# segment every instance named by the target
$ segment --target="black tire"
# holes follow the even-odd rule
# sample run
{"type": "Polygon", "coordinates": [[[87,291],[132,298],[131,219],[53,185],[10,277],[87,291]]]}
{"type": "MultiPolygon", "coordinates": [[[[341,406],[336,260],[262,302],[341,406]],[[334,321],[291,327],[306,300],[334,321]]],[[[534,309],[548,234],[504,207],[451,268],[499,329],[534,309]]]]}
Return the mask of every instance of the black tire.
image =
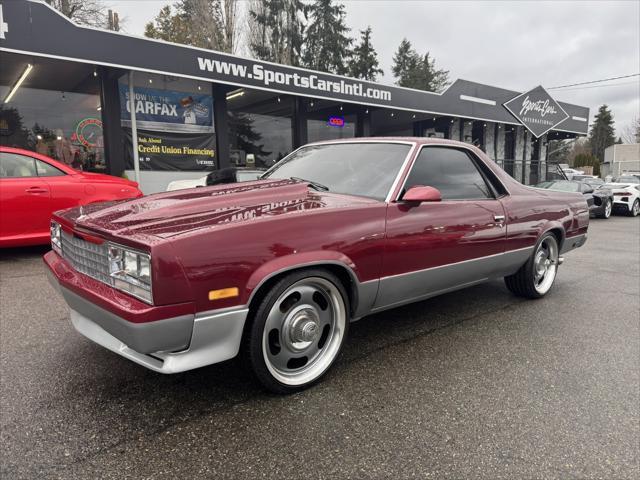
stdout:
{"type": "Polygon", "coordinates": [[[632,205],[631,209],[627,212],[627,215],[633,217],[637,216],[640,211],[640,199],[636,199],[632,205]]]}
{"type": "Polygon", "coordinates": [[[607,219],[611,216],[612,210],[612,203],[611,199],[607,198],[604,204],[602,209],[602,213],[599,213],[597,216],[598,218],[607,219]]]}
{"type": "Polygon", "coordinates": [[[510,291],[517,296],[532,299],[536,299],[541,298],[546,295],[555,281],[555,277],[557,273],[557,259],[559,255],[559,248],[557,240],[553,233],[546,233],[541,237],[536,246],[532,255],[522,267],[514,274],[504,278],[505,284],[510,291]],[[548,244],[555,245],[555,258],[551,260],[553,261],[553,276],[548,287],[541,289],[537,286],[536,269],[538,256],[542,246],[548,244]]]}
{"type": "MultiPolygon", "coordinates": [[[[294,272],[286,275],[276,282],[261,298],[255,312],[249,319],[244,331],[241,354],[245,363],[265,389],[276,394],[288,394],[305,389],[316,383],[327,373],[338,356],[347,337],[350,317],[349,298],[340,280],[332,273],[324,269],[314,268],[294,272]],[[292,350],[295,341],[291,339],[292,331],[304,336],[304,327],[294,328],[296,321],[301,318],[308,323],[310,316],[301,312],[308,303],[300,299],[293,303],[297,288],[310,288],[316,284],[319,293],[324,286],[328,297],[324,300],[334,313],[336,324],[332,325],[325,337],[324,331],[309,342],[309,348],[317,348],[315,360],[300,368],[310,370],[308,381],[295,382],[288,378],[284,381],[277,376],[282,374],[270,359],[274,355],[271,344],[273,331],[277,328],[267,327],[267,322],[281,322],[274,341],[278,349],[276,354],[293,355],[292,350]],[[344,315],[344,322],[337,324],[340,315],[344,315]],[[326,358],[321,357],[323,348],[327,349],[326,358]],[[278,312],[282,312],[282,320],[276,319],[278,312]],[[297,318],[293,313],[296,309],[300,309],[297,318]],[[276,302],[280,302],[278,308],[274,310],[276,302]],[[323,346],[319,346],[324,336],[323,346]],[[269,328],[269,333],[265,332],[265,328],[269,328]],[[286,332],[291,333],[285,339],[286,332]],[[287,310],[283,311],[285,303],[287,310]],[[312,343],[317,340],[317,344],[312,343]]],[[[295,378],[296,367],[292,367],[290,371],[295,378]]],[[[297,342],[308,343],[306,338],[297,342]]],[[[283,371],[290,367],[288,362],[283,371]]],[[[301,350],[302,358],[307,358],[301,350]]],[[[322,323],[318,317],[316,323],[322,323]]],[[[298,359],[291,357],[289,361],[298,359]]],[[[302,374],[301,379],[307,378],[302,374]]],[[[321,308],[319,304],[315,307],[321,308]]]]}

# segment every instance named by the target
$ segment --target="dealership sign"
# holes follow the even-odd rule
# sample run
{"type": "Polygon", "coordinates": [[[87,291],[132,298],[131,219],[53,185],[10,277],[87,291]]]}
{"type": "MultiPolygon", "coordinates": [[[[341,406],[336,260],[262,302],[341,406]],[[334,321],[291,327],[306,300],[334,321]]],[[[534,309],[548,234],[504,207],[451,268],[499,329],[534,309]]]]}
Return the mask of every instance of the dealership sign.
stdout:
{"type": "Polygon", "coordinates": [[[561,123],[569,117],[565,111],[547,92],[541,85],[536,88],[517,96],[504,104],[504,107],[511,112],[537,139],[561,123]]]}

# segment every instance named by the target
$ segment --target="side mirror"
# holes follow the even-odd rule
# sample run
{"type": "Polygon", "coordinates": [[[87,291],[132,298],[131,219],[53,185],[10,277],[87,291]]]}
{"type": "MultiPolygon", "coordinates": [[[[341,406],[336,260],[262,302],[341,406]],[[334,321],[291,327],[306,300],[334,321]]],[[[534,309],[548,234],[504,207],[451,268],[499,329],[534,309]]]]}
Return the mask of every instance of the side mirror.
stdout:
{"type": "Polygon", "coordinates": [[[424,202],[438,202],[442,200],[441,194],[439,190],[433,187],[425,186],[414,186],[409,189],[404,195],[402,199],[403,201],[418,204],[424,202]]]}
{"type": "Polygon", "coordinates": [[[594,189],[592,187],[588,186],[584,188],[583,191],[584,194],[589,194],[594,192],[594,189]]]}

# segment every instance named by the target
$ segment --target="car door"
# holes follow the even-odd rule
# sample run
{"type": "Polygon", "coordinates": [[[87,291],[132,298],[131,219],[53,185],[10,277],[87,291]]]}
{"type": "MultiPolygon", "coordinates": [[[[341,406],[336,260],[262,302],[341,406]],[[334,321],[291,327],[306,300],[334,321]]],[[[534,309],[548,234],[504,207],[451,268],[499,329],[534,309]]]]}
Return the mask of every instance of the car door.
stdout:
{"type": "Polygon", "coordinates": [[[50,207],[49,216],[55,211],[76,206],[81,203],[81,199],[87,197],[87,193],[93,193],[77,179],[75,175],[70,175],[53,165],[42,160],[36,159],[36,168],[39,178],[46,182],[50,191],[51,202],[50,207]]]}
{"type": "Polygon", "coordinates": [[[48,184],[41,178],[37,174],[35,159],[31,157],[10,152],[0,152],[0,236],[3,240],[48,235],[49,229],[50,205],[50,190],[48,184]]]}
{"type": "Polygon", "coordinates": [[[477,166],[479,161],[467,149],[444,146],[423,146],[416,158],[404,185],[402,194],[411,187],[419,185],[437,188],[441,192],[442,200],[438,202],[424,202],[418,205],[403,202],[401,198],[389,204],[387,212],[386,239],[383,263],[384,276],[381,280],[375,308],[382,308],[424,298],[456,288],[473,284],[490,278],[499,271],[500,257],[505,250],[506,238],[505,211],[496,191],[477,166]]]}

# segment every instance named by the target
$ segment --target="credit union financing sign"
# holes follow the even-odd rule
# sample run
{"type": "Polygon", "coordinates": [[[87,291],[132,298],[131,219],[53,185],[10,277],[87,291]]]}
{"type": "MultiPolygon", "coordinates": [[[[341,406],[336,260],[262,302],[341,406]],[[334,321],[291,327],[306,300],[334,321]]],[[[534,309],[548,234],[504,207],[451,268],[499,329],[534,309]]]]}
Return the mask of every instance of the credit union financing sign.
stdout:
{"type": "Polygon", "coordinates": [[[537,138],[538,138],[561,123],[569,117],[565,111],[547,92],[541,85],[536,88],[517,96],[504,104],[504,107],[512,114],[537,138]]]}

